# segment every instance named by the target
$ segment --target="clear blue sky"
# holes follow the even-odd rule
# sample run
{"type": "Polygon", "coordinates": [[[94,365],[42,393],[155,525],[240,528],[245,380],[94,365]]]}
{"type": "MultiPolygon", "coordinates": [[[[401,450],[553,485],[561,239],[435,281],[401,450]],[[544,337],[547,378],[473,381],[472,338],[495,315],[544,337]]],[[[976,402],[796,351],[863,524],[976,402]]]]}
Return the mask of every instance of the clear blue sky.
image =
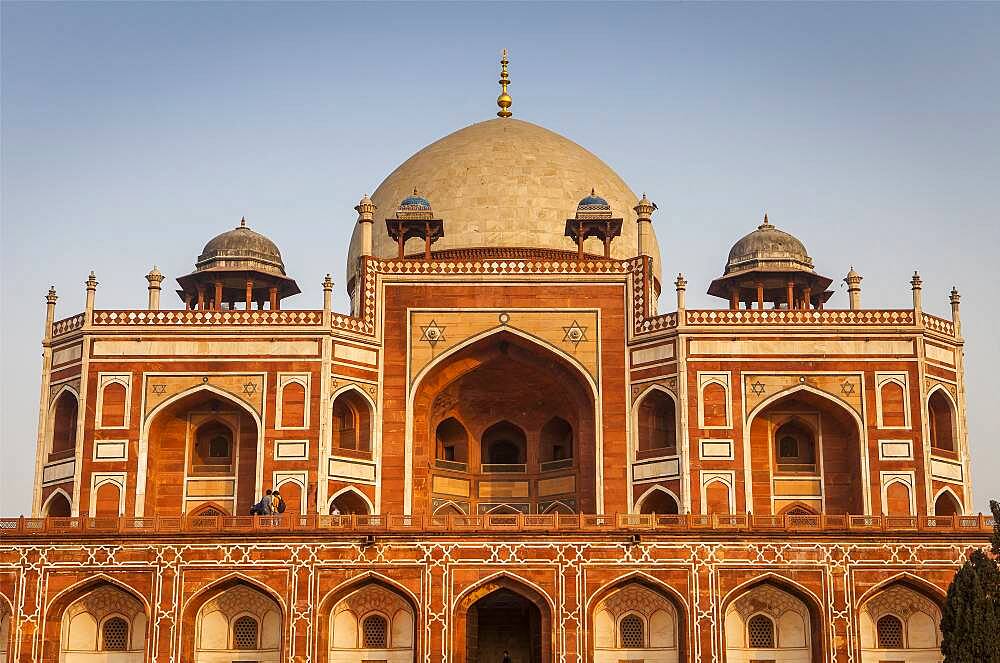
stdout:
{"type": "MultiPolygon", "coordinates": [[[[1000,434],[995,383],[1000,371],[998,284],[1000,237],[1000,4],[532,4],[2,3],[2,193],[0,515],[29,511],[35,446],[44,293],[51,283],[59,290],[58,318],[82,311],[86,273],[94,268],[100,281],[97,307],[143,307],[146,295],[144,275],[155,262],[170,280],[190,270],[204,242],[245,217],[279,244],[290,273],[303,288],[293,307],[321,307],[321,277],[333,273],[341,310],[347,306],[341,276],[357,200],[414,151],[449,132],[495,114],[498,50],[510,48],[514,116],[544,125],[590,148],[661,207],[655,221],[667,274],[687,274],[690,306],[721,304],[703,294],[734,240],[758,225],[761,214],[803,239],[821,272],[840,280],[852,264],[863,274],[863,301],[867,307],[907,307],[911,271],[924,275],[925,310],[945,316],[950,286],[960,287],[967,344],[968,410],[977,508],[1000,493],[1000,434]]],[[[847,307],[842,287],[830,306],[847,307]]]]}

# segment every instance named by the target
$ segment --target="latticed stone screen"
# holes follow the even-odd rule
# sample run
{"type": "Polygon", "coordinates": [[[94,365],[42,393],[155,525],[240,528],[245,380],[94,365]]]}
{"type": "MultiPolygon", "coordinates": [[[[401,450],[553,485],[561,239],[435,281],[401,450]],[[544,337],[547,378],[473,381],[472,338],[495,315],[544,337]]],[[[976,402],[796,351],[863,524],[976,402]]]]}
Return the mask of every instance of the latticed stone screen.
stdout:
{"type": "Polygon", "coordinates": [[[620,621],[620,636],[622,648],[642,648],[645,646],[642,620],[636,615],[627,615],[620,621]]]}
{"type": "Polygon", "coordinates": [[[775,645],[775,639],[774,624],[771,619],[763,615],[755,615],[748,621],[748,644],[750,648],[774,649],[775,645]]]}
{"type": "Polygon", "coordinates": [[[878,620],[876,624],[878,648],[883,649],[900,649],[904,647],[903,636],[903,626],[900,619],[892,615],[885,615],[878,620]]]}
{"type": "Polygon", "coordinates": [[[104,622],[102,629],[102,636],[103,650],[108,651],[128,651],[129,630],[128,623],[125,619],[118,617],[112,617],[104,622]]]}
{"type": "Polygon", "coordinates": [[[233,648],[239,650],[254,650],[258,648],[258,625],[256,620],[248,616],[237,618],[233,625],[233,648]]]}
{"type": "Polygon", "coordinates": [[[387,637],[388,627],[386,619],[377,615],[373,615],[366,618],[363,623],[363,644],[365,649],[383,649],[387,648],[387,637]]]}

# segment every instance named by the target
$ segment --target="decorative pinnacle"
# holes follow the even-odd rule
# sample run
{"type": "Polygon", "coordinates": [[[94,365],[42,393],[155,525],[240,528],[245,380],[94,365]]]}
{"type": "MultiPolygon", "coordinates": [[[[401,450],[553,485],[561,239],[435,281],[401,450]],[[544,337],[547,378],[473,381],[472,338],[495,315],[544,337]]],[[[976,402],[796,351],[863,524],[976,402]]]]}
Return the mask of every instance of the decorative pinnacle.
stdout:
{"type": "Polygon", "coordinates": [[[501,63],[501,74],[498,82],[501,86],[501,93],[497,99],[497,103],[501,110],[497,113],[498,117],[507,118],[512,116],[512,112],[509,110],[512,104],[512,99],[508,92],[507,87],[511,82],[509,78],[508,67],[509,62],[507,49],[503,49],[501,63]]]}
{"type": "Polygon", "coordinates": [[[360,201],[358,205],[354,208],[358,213],[358,222],[374,222],[374,214],[377,208],[377,207],[366,193],[360,201]]]}
{"type": "Polygon", "coordinates": [[[56,292],[54,285],[52,285],[49,289],[46,297],[46,301],[51,304],[55,304],[58,298],[56,292]]]}
{"type": "Polygon", "coordinates": [[[843,280],[843,281],[849,285],[849,289],[859,285],[863,278],[859,273],[855,271],[854,266],[852,265],[849,272],[843,280]]]}
{"type": "Polygon", "coordinates": [[[773,228],[773,227],[769,222],[768,218],[768,214],[765,212],[763,223],[757,228],[760,230],[771,228],[773,228]]]}
{"type": "Polygon", "coordinates": [[[917,290],[921,289],[922,285],[922,280],[917,271],[914,271],[913,277],[911,279],[910,283],[913,290],[917,290]]]}
{"type": "Polygon", "coordinates": [[[959,304],[961,297],[957,289],[954,285],[950,293],[950,303],[956,306],[959,304]]]}
{"type": "Polygon", "coordinates": [[[682,273],[679,273],[675,282],[675,286],[678,291],[685,290],[688,282],[685,278],[682,273]]]}
{"type": "Polygon", "coordinates": [[[88,290],[96,290],[98,283],[96,276],[94,271],[92,270],[89,274],[88,278],[85,284],[88,290]]]}
{"type": "Polygon", "coordinates": [[[331,291],[334,284],[331,275],[327,273],[322,283],[324,291],[331,291]]]}
{"type": "Polygon", "coordinates": [[[244,215],[241,219],[240,226],[238,227],[245,228],[246,226],[246,222],[245,217],[244,215]]]}
{"type": "Polygon", "coordinates": [[[652,213],[657,209],[657,205],[648,199],[644,192],[641,199],[633,209],[636,213],[639,220],[651,220],[652,213]]]}
{"type": "Polygon", "coordinates": [[[155,265],[154,265],[152,270],[145,277],[149,283],[151,287],[159,287],[159,284],[164,280],[164,276],[158,269],[155,265]]]}

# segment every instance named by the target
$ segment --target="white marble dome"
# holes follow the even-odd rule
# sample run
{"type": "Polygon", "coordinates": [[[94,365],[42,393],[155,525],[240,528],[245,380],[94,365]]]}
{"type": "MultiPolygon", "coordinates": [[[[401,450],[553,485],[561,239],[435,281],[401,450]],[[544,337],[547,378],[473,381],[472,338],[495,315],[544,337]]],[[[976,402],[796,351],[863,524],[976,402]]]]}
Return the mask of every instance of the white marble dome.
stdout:
{"type": "MultiPolygon", "coordinates": [[[[612,256],[619,259],[634,257],[637,252],[637,227],[633,210],[639,198],[611,168],[584,148],[562,136],[537,125],[512,118],[499,118],[467,126],[425,147],[404,162],[386,178],[371,197],[377,207],[373,232],[373,254],[380,257],[395,257],[398,248],[385,231],[385,219],[394,215],[402,200],[416,189],[431,203],[435,217],[443,219],[445,236],[434,244],[434,250],[494,247],[558,249],[575,252],[573,240],[564,236],[565,220],[574,216],[581,200],[592,192],[609,202],[614,217],[623,218],[622,236],[612,243],[612,256]]],[[[348,254],[348,281],[353,280],[360,251],[360,233],[356,226],[348,254]]],[[[603,255],[601,241],[591,237],[584,250],[603,255]]],[[[660,274],[659,251],[654,243],[652,254],[656,279],[660,274]]],[[[419,240],[413,240],[406,253],[422,251],[419,240]]]]}

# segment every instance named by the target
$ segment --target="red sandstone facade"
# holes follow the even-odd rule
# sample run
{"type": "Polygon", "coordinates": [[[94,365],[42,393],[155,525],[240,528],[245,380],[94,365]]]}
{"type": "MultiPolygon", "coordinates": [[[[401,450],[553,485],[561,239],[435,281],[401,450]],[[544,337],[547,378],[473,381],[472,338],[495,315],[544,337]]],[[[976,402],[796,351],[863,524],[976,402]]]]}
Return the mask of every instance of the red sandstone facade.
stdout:
{"type": "MultiPolygon", "coordinates": [[[[720,310],[687,310],[679,276],[676,311],[657,315],[658,271],[642,244],[653,207],[640,201],[627,223],[639,224],[640,247],[633,258],[599,257],[582,249],[482,247],[430,251],[433,215],[416,194],[401,203],[396,221],[414,224],[414,257],[390,259],[372,256],[374,203],[359,204],[361,251],[351,284],[353,315],[333,313],[329,277],[323,309],[288,310],[281,300],[298,289],[245,226],[207,245],[196,272],[181,279],[183,310],[161,310],[159,272],[151,273],[149,310],[96,309],[96,278],[89,279],[86,311],[55,322],[55,293],[49,293],[33,518],[0,521],[0,612],[6,661],[499,661],[507,649],[513,661],[940,661],[937,621],[947,583],[970,548],[983,545],[992,523],[971,513],[961,333],[956,292],[950,321],[923,312],[917,276],[911,306],[894,310],[861,309],[858,274],[850,273],[851,309],[826,310],[828,284],[790,244],[798,268],[743,267],[737,251],[724,278],[712,283],[731,303],[720,310]],[[247,515],[266,487],[279,489],[289,508],[281,517],[247,515]]],[[[599,196],[581,201],[577,218],[604,219],[599,196]]]]}

